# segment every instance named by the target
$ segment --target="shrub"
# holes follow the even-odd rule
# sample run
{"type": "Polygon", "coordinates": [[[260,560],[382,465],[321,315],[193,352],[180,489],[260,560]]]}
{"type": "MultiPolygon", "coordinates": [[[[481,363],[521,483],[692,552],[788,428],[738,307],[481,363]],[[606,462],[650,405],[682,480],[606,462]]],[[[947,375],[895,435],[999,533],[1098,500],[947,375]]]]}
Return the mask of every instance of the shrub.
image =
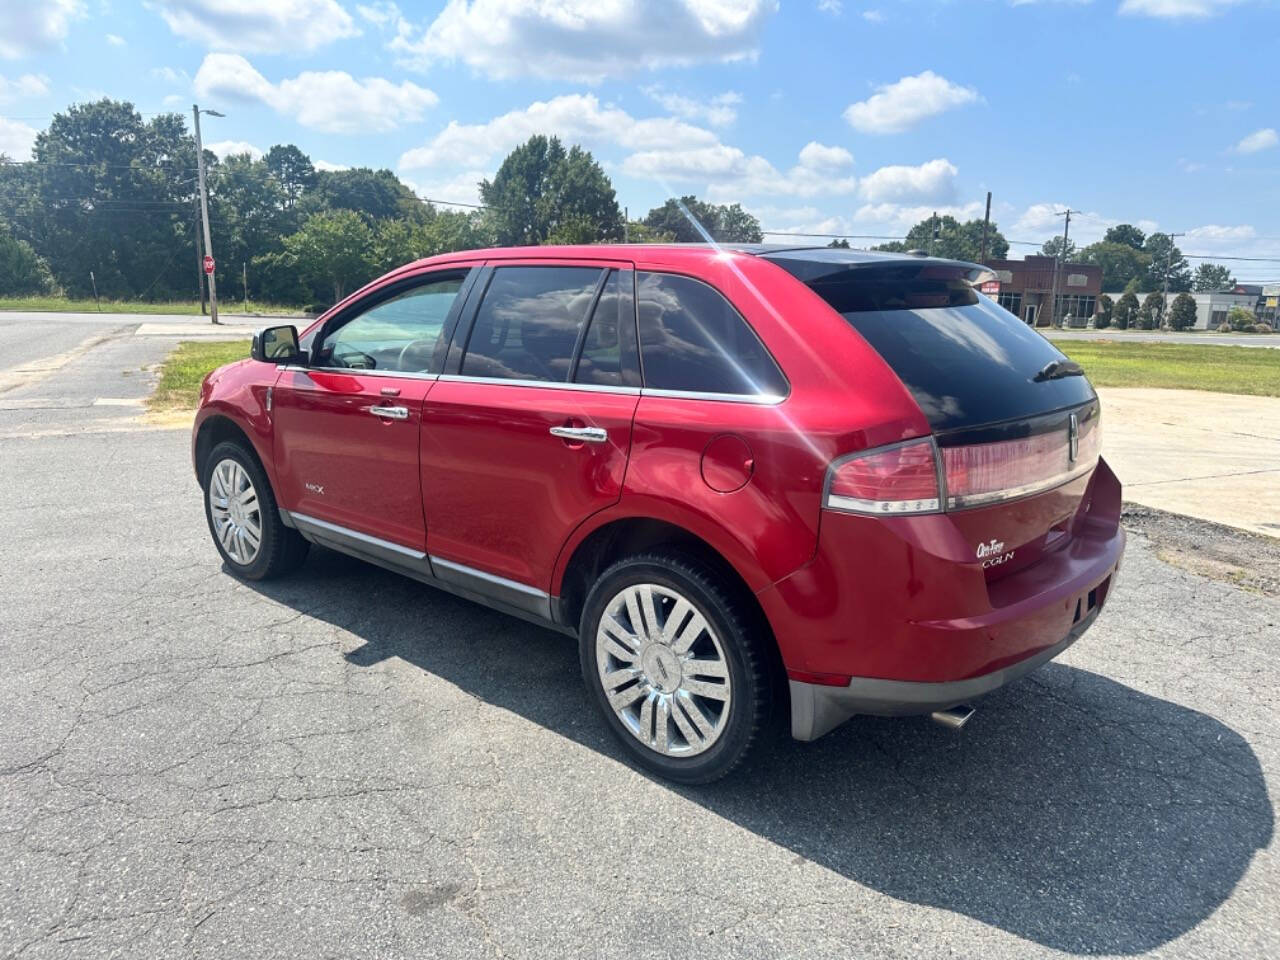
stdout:
{"type": "Polygon", "coordinates": [[[1269,325],[1264,323],[1258,323],[1253,325],[1251,329],[1253,333],[1268,334],[1274,332],[1273,328],[1269,325]]]}

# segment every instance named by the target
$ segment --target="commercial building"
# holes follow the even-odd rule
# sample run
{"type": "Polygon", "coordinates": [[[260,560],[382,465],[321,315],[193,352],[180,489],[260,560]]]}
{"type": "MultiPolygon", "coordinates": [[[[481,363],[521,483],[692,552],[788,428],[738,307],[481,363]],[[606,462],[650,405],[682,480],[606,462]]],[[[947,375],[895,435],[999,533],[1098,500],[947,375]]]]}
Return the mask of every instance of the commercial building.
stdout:
{"type": "Polygon", "coordinates": [[[1056,309],[1049,311],[1053,295],[1055,259],[1049,256],[1033,255],[1021,260],[992,259],[985,263],[996,273],[996,279],[983,285],[981,290],[1030,326],[1068,325],[1074,327],[1085,327],[1097,311],[1097,299],[1101,292],[1102,267],[1090,264],[1062,263],[1058,272],[1056,309]]]}
{"type": "MultiPolygon", "coordinates": [[[[1250,288],[1246,285],[1239,285],[1222,291],[1188,293],[1196,301],[1196,319],[1192,329],[1207,330],[1215,329],[1226,320],[1228,312],[1234,307],[1242,307],[1254,313],[1259,297],[1258,288],[1250,288]]],[[[1110,292],[1106,294],[1114,302],[1120,299],[1122,292],[1110,292]]],[[[1145,292],[1136,294],[1140,304],[1150,293],[1145,292]]],[[[1168,306],[1178,294],[1171,291],[1168,296],[1168,306]]]]}

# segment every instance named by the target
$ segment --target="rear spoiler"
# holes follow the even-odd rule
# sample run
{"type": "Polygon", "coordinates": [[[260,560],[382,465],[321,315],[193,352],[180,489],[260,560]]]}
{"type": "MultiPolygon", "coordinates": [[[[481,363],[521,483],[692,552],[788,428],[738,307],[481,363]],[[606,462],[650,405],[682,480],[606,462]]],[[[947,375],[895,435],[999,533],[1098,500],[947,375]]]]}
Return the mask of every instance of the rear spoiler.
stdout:
{"type": "Polygon", "coordinates": [[[861,254],[852,259],[845,251],[827,248],[811,248],[770,251],[759,256],[776,264],[805,284],[828,282],[856,273],[890,275],[899,280],[961,280],[973,286],[995,279],[995,274],[990,268],[971,262],[928,257],[920,254],[861,254]]]}

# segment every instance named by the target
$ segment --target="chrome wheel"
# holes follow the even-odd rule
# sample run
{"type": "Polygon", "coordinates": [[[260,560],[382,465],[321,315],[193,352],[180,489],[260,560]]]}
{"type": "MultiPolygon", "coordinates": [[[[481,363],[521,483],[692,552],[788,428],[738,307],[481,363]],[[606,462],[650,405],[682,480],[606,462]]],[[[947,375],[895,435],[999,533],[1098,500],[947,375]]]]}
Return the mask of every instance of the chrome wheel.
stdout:
{"type": "Polygon", "coordinates": [[[717,741],[728,722],[731,699],[729,667],[721,642],[701,612],[679,592],[650,582],[625,587],[605,606],[596,635],[596,661],[602,685],[611,708],[624,725],[641,743],[664,756],[685,757],[703,753],[717,741]]]}
{"type": "Polygon", "coordinates": [[[236,563],[243,566],[249,566],[258,555],[262,536],[262,520],[257,492],[248,473],[238,461],[229,458],[219,461],[212,471],[207,494],[214,533],[227,555],[236,563]]]}

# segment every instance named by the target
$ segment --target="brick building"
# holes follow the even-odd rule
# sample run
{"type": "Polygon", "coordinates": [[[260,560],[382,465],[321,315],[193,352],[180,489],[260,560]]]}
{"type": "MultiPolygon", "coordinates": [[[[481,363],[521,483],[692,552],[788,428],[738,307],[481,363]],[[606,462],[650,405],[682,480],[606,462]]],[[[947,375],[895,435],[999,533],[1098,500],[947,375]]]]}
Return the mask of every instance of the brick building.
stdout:
{"type": "Polygon", "coordinates": [[[988,260],[987,264],[996,274],[997,279],[983,285],[982,291],[1031,326],[1050,326],[1053,318],[1060,324],[1069,318],[1068,325],[1084,327],[1097,311],[1097,299],[1101,292],[1102,266],[1089,264],[1063,263],[1059,270],[1057,308],[1051,319],[1049,305],[1053,289],[1054,257],[1031,255],[1022,260],[988,260]]]}

